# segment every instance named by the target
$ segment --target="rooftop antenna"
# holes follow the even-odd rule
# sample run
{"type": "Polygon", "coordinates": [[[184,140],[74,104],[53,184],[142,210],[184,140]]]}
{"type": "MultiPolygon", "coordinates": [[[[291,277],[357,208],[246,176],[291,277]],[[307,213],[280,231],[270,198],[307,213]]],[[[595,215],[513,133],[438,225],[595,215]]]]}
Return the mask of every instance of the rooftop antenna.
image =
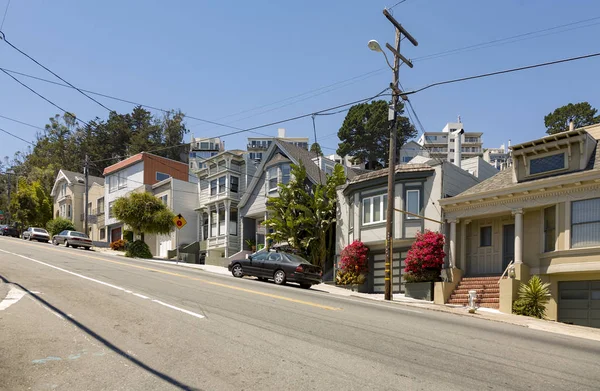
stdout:
{"type": "Polygon", "coordinates": [[[458,123],[461,123],[461,117],[462,116],[458,115],[458,123]]]}

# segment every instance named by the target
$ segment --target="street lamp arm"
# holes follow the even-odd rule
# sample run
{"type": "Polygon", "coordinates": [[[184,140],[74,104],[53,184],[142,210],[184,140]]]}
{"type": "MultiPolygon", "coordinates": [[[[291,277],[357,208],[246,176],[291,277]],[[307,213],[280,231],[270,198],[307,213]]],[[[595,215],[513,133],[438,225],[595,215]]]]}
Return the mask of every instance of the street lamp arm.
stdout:
{"type": "Polygon", "coordinates": [[[391,64],[388,59],[387,55],[386,55],[385,51],[382,50],[381,53],[383,54],[386,61],[391,70],[394,71],[395,69],[391,64]]]}

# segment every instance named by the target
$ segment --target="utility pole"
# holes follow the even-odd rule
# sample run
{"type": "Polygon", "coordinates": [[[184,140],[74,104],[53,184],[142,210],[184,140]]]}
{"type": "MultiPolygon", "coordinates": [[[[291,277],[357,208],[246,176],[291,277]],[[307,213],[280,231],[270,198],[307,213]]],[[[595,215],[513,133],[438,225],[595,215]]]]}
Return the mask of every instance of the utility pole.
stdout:
{"type": "Polygon", "coordinates": [[[89,191],[88,183],[89,169],[89,158],[87,154],[85,156],[84,170],[84,174],[85,182],[84,180],[85,190],[85,194],[84,217],[84,232],[87,236],[88,234],[88,220],[89,218],[88,213],[89,191]]]}
{"type": "Polygon", "coordinates": [[[382,13],[395,27],[395,47],[391,47],[390,43],[385,46],[394,54],[393,80],[390,86],[392,90],[392,101],[388,118],[391,122],[390,127],[388,176],[387,206],[386,227],[385,273],[384,278],[385,285],[384,296],[385,300],[392,300],[393,282],[393,224],[395,208],[394,203],[394,198],[396,155],[397,113],[397,108],[401,92],[398,88],[399,80],[399,69],[401,60],[412,68],[413,64],[410,61],[400,54],[400,44],[403,34],[415,47],[419,43],[406,31],[385,8],[382,13]]]}

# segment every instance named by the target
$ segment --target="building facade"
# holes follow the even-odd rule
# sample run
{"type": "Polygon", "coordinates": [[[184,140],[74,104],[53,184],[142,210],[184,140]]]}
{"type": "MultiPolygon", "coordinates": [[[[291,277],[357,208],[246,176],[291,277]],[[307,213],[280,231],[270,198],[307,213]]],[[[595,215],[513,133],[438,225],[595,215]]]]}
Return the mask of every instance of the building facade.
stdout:
{"type": "Polygon", "coordinates": [[[414,158],[417,156],[430,157],[430,154],[428,150],[417,142],[415,141],[409,141],[403,145],[400,149],[399,154],[399,161],[398,159],[399,164],[406,164],[410,162],[414,158]]]}
{"type": "Polygon", "coordinates": [[[194,138],[192,135],[190,144],[189,163],[190,172],[194,172],[199,169],[203,168],[205,160],[223,151],[224,151],[224,143],[218,138],[194,138]]]}
{"type": "MultiPolygon", "coordinates": [[[[485,149],[483,156],[483,159],[499,170],[502,170],[510,165],[510,153],[508,147],[507,149],[503,143],[499,148],[493,148],[485,149]]],[[[510,148],[510,139],[507,146],[510,148]]]]}
{"type": "MultiPolygon", "coordinates": [[[[265,153],[269,148],[273,142],[275,138],[267,137],[249,137],[248,139],[247,150],[249,154],[249,159],[258,162],[262,160],[265,153]]],[[[286,130],[283,128],[279,128],[277,137],[276,138],[282,141],[290,143],[300,148],[308,150],[309,137],[286,137],[286,130]]]]}
{"type": "Polygon", "coordinates": [[[446,160],[454,163],[456,150],[460,151],[463,159],[475,157],[483,157],[483,152],[482,147],[483,143],[482,138],[483,133],[479,132],[465,132],[463,123],[459,122],[455,123],[447,123],[441,132],[424,132],[418,140],[417,143],[423,147],[429,152],[429,156],[436,159],[446,160]]]}

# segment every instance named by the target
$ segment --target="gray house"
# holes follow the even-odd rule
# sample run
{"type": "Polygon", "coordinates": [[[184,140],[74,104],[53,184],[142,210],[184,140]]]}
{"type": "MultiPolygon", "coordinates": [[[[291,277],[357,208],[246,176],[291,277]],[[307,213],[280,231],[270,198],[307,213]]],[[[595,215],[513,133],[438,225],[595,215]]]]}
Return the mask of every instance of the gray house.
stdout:
{"type": "MultiPolygon", "coordinates": [[[[393,261],[393,292],[404,292],[404,281],[401,275],[404,268],[404,260],[417,232],[427,229],[433,231],[446,232],[445,224],[439,223],[443,220],[442,211],[438,203],[438,199],[455,196],[487,178],[478,178],[449,162],[429,159],[429,164],[403,164],[395,166],[395,187],[394,208],[432,219],[428,220],[398,212],[394,214],[393,231],[394,244],[393,261]]],[[[369,292],[384,292],[385,234],[387,201],[387,182],[388,168],[356,176],[338,190],[338,216],[336,238],[337,257],[346,246],[356,240],[362,241],[370,250],[368,288],[369,292]]]]}

